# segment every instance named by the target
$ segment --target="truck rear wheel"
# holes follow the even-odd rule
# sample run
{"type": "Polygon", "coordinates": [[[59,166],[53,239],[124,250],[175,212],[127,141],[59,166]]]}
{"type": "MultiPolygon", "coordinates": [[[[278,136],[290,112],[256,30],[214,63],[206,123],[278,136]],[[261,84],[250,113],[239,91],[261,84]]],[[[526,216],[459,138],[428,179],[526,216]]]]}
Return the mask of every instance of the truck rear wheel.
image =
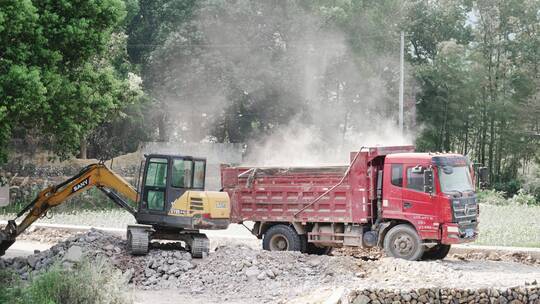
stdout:
{"type": "Polygon", "coordinates": [[[421,258],[423,260],[437,260],[444,259],[448,254],[450,250],[451,246],[452,245],[439,244],[431,248],[426,249],[424,253],[421,258]]]}
{"type": "Polygon", "coordinates": [[[395,226],[389,230],[384,239],[384,244],[383,244],[386,255],[397,258],[415,261],[421,258],[424,252],[424,247],[419,236],[414,228],[406,224],[401,224],[395,226]]]}
{"type": "Polygon", "coordinates": [[[263,249],[270,251],[302,251],[302,242],[301,238],[291,226],[281,225],[276,225],[269,228],[264,235],[263,240],[263,249]]]}

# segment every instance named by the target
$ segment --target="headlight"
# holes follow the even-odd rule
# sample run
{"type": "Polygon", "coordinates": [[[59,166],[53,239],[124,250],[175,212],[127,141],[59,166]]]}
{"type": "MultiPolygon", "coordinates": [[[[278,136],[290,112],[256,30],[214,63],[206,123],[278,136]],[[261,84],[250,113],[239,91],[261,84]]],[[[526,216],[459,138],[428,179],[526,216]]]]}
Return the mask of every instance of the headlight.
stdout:
{"type": "Polygon", "coordinates": [[[447,226],[447,232],[452,233],[459,233],[459,228],[455,226],[447,226]]]}

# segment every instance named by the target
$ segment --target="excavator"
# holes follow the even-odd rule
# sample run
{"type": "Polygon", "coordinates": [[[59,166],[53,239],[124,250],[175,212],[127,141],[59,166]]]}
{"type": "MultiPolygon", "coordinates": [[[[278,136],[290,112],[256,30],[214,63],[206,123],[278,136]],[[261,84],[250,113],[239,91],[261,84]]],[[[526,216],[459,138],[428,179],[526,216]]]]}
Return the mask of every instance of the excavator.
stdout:
{"type": "Polygon", "coordinates": [[[144,255],[148,253],[150,241],[154,239],[183,241],[193,257],[199,258],[205,256],[209,250],[209,242],[207,236],[198,229],[226,229],[230,222],[230,201],[227,192],[205,191],[206,159],[187,156],[150,154],[141,162],[136,188],[110,169],[102,161],[87,166],[74,176],[59,184],[48,187],[40,192],[35,199],[18,213],[14,219],[9,221],[6,227],[0,231],[0,257],[15,241],[16,237],[22,233],[33,223],[53,208],[66,202],[68,198],[95,187],[100,190],[117,205],[126,210],[134,216],[137,224],[127,226],[127,250],[134,255],[144,255]],[[16,220],[26,214],[26,216],[17,224],[16,220]],[[141,179],[141,169],[143,174],[141,179]]]}

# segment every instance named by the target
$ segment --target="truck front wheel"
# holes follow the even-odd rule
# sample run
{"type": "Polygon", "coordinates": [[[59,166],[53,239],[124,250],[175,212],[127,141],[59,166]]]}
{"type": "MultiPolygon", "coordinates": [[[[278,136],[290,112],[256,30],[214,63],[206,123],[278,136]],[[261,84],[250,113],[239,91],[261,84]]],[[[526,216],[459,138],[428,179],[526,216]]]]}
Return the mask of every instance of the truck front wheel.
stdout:
{"type": "Polygon", "coordinates": [[[426,249],[422,256],[421,260],[437,260],[444,259],[448,254],[450,250],[451,246],[452,245],[439,244],[431,248],[427,249],[426,249]]]}
{"type": "Polygon", "coordinates": [[[263,240],[263,249],[270,251],[302,251],[302,242],[301,238],[291,226],[281,225],[276,225],[269,228],[264,235],[263,240]]]}
{"type": "Polygon", "coordinates": [[[420,259],[424,252],[424,247],[419,236],[414,228],[406,224],[401,224],[395,226],[389,230],[384,239],[384,244],[383,244],[386,255],[393,257],[414,261],[420,259]]]}

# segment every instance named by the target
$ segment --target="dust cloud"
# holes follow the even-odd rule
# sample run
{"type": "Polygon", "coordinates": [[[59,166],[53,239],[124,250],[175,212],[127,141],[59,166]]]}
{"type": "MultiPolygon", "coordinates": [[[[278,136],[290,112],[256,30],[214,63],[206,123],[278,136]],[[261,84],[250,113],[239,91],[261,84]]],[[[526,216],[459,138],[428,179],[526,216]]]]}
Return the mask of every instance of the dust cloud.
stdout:
{"type": "MultiPolygon", "coordinates": [[[[349,152],[358,150],[363,146],[411,144],[415,134],[407,133],[401,137],[397,124],[399,47],[391,55],[378,54],[367,56],[356,53],[349,47],[348,37],[336,27],[327,26],[327,20],[296,5],[287,2],[281,10],[264,1],[245,4],[249,8],[220,10],[210,4],[199,12],[195,22],[207,47],[190,64],[170,65],[177,73],[180,95],[169,96],[169,110],[183,114],[176,122],[175,140],[200,142],[239,141],[246,143],[245,164],[263,166],[279,165],[288,166],[296,165],[343,164],[348,162],[349,152]],[[239,134],[253,128],[247,139],[229,132],[221,138],[215,136],[216,123],[226,124],[228,120],[235,124],[239,134]],[[234,121],[244,119],[248,114],[258,118],[243,124],[234,121]],[[250,109],[247,114],[234,109],[250,109]]],[[[185,39],[180,32],[171,38],[186,44],[185,39]]]]}

